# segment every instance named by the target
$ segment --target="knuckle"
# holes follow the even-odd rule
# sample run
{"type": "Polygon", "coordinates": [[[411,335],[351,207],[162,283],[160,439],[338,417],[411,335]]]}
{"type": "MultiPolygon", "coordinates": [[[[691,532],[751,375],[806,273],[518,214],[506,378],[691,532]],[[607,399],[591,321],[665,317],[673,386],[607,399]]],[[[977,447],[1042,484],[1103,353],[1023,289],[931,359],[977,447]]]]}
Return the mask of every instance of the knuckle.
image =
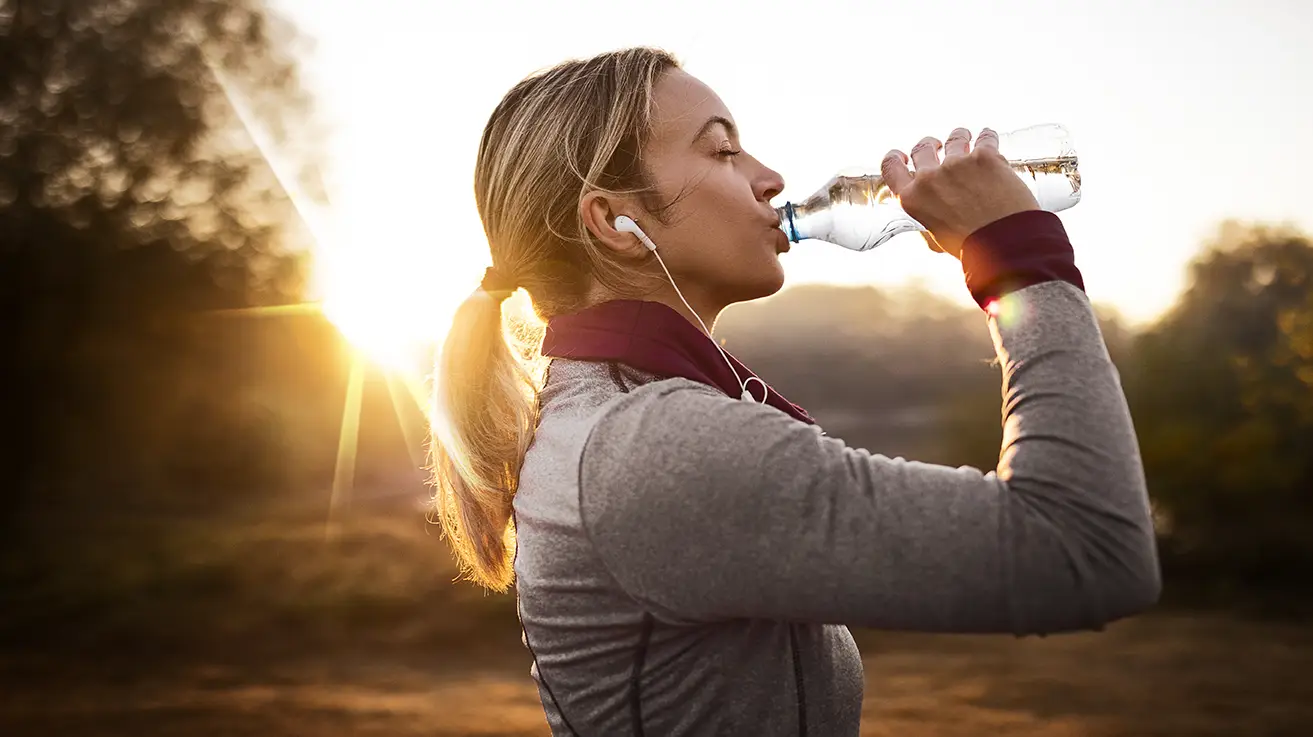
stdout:
{"type": "Polygon", "coordinates": [[[937,192],[941,184],[941,174],[937,170],[926,170],[917,172],[913,181],[917,186],[917,191],[923,193],[923,196],[933,192],[937,192]]]}

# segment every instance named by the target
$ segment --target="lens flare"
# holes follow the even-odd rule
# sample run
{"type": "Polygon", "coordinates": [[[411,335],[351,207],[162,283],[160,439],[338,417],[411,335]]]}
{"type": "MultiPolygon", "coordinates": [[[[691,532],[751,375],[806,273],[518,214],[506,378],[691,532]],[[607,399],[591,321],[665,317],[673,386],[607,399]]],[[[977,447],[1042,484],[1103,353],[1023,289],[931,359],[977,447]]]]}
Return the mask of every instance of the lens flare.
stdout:
{"type": "Polygon", "coordinates": [[[325,534],[333,539],[343,511],[352,496],[360,431],[363,388],[370,363],[386,372],[390,398],[412,460],[420,467],[427,427],[417,427],[416,415],[432,422],[422,388],[455,306],[443,307],[444,294],[426,281],[444,273],[435,245],[415,236],[426,231],[402,216],[405,208],[391,207],[397,199],[373,187],[373,195],[347,198],[348,207],[322,205],[308,196],[266,132],[222,70],[198,42],[197,46],[234,114],[313,237],[312,284],[321,301],[295,305],[226,311],[234,317],[300,314],[310,309],[324,314],[355,348],[346,389],[325,534]]]}

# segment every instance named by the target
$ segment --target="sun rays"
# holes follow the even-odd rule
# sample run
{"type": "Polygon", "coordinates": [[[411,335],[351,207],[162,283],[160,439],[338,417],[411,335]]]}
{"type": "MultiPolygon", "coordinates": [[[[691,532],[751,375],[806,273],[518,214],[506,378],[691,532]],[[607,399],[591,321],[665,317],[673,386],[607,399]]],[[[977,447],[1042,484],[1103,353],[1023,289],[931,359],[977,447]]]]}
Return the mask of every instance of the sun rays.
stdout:
{"type": "Polygon", "coordinates": [[[423,304],[418,306],[404,302],[409,287],[403,283],[381,283],[381,278],[413,277],[416,264],[406,263],[405,252],[346,248],[353,232],[340,221],[341,214],[314,201],[293,176],[268,135],[217,64],[206,55],[206,62],[235,115],[313,238],[316,275],[325,299],[297,304],[216,311],[216,315],[236,317],[266,317],[324,314],[353,346],[325,524],[325,538],[332,540],[353,497],[366,376],[373,366],[384,373],[392,410],[415,468],[424,466],[425,441],[431,421],[425,387],[442,318],[440,311],[423,304]],[[405,406],[411,402],[418,413],[405,406]]]}

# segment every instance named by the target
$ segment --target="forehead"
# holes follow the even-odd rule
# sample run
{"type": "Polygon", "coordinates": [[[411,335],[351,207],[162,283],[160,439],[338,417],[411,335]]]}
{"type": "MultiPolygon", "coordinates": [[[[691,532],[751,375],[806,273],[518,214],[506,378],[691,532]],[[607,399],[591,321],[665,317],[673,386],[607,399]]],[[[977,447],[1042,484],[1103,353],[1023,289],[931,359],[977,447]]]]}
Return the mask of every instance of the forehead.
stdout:
{"type": "Polygon", "coordinates": [[[661,76],[654,88],[653,95],[652,127],[650,143],[654,146],[687,146],[692,144],[694,137],[710,117],[722,117],[732,121],[732,116],[723,102],[709,86],[680,69],[675,69],[661,76]]]}

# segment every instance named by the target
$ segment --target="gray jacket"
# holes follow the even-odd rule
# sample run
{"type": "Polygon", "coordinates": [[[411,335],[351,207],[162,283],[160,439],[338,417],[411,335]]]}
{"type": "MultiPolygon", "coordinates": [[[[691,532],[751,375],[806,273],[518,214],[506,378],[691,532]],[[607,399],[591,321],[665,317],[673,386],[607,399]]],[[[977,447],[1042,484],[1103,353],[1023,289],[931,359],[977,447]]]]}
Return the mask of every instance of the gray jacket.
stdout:
{"type": "Polygon", "coordinates": [[[1140,456],[1127,404],[1086,295],[1066,282],[1047,282],[1005,297],[1012,319],[988,319],[1002,368],[1004,439],[998,467],[992,473],[892,459],[849,446],[773,408],[728,397],[717,389],[685,379],[661,379],[615,364],[554,359],[542,398],[542,421],[524,465],[515,501],[517,598],[526,643],[536,660],[532,669],[553,735],[825,735],[858,736],[864,688],[862,662],[848,626],[938,632],[1036,634],[1093,629],[1151,606],[1160,592],[1159,568],[1140,456]]]}

